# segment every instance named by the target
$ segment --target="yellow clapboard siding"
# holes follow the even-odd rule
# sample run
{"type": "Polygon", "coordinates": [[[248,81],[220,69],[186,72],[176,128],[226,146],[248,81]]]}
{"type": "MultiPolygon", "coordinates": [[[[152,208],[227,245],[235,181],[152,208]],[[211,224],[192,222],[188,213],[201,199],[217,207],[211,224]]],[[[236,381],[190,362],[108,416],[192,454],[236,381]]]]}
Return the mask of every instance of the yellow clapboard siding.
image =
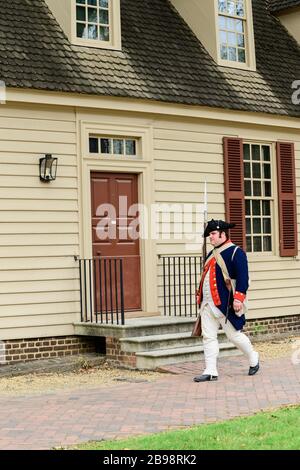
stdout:
{"type": "MultiPolygon", "coordinates": [[[[25,282],[17,282],[17,279],[14,283],[12,282],[0,282],[0,294],[4,292],[7,294],[30,293],[39,292],[37,293],[50,292],[56,292],[61,290],[62,286],[61,279],[55,280],[51,280],[48,278],[43,281],[41,280],[36,280],[33,282],[29,280],[25,282]]],[[[73,290],[75,291],[79,289],[79,279],[68,279],[64,279],[63,288],[64,291],[69,291],[73,290]]]]}
{"type": "Polygon", "coordinates": [[[29,258],[25,256],[24,250],[23,249],[22,256],[15,258],[8,256],[2,258],[0,266],[2,271],[20,270],[41,269],[45,269],[46,267],[49,269],[71,268],[78,269],[78,264],[74,259],[73,253],[68,256],[51,256],[46,253],[46,255],[39,256],[35,258],[33,257],[29,258]]]}
{"type": "Polygon", "coordinates": [[[78,248],[75,244],[74,246],[70,245],[63,245],[61,246],[26,246],[26,249],[22,246],[16,246],[6,247],[0,246],[0,258],[13,257],[11,258],[28,257],[37,257],[46,256],[44,257],[53,256],[71,256],[78,252],[78,248]]]}
{"type": "MultiPolygon", "coordinates": [[[[0,145],[0,164],[6,164],[15,166],[19,170],[20,174],[22,170],[26,172],[26,166],[31,165],[36,168],[39,162],[39,158],[41,158],[44,154],[39,155],[30,153],[24,154],[25,153],[9,152],[2,153],[0,145]],[[25,166],[25,169],[22,167],[25,166]]],[[[55,155],[59,158],[59,163],[60,167],[73,166],[75,170],[77,163],[75,154],[66,155],[59,154],[55,155]]]]}
{"type": "Polygon", "coordinates": [[[54,144],[58,143],[59,144],[75,144],[75,140],[76,136],[74,133],[63,132],[63,125],[60,132],[54,131],[42,130],[33,130],[23,129],[25,130],[6,128],[4,129],[0,128],[0,133],[1,147],[3,142],[9,142],[13,141],[14,143],[19,142],[24,142],[24,144],[30,146],[32,142],[36,143],[41,142],[45,145],[50,143],[54,144]]]}
{"type": "MultiPolygon", "coordinates": [[[[6,188],[29,188],[38,187],[37,180],[39,183],[39,175],[37,170],[36,176],[19,176],[3,175],[1,178],[1,185],[3,190],[6,188]]],[[[55,189],[73,189],[77,190],[77,178],[67,177],[61,177],[53,181],[52,188],[55,189]]],[[[42,190],[42,183],[40,183],[40,187],[42,190]]]]}
{"type": "Polygon", "coordinates": [[[10,247],[14,246],[25,247],[34,245],[35,246],[44,246],[67,245],[75,245],[79,243],[79,234],[52,234],[46,233],[44,234],[18,234],[4,235],[0,235],[0,246],[5,247],[10,247]]]}
{"type": "MultiPolygon", "coordinates": [[[[202,188],[204,183],[204,179],[200,176],[202,176],[200,172],[194,170],[189,172],[183,171],[174,171],[173,168],[171,173],[170,170],[159,170],[155,172],[155,177],[156,181],[161,183],[161,184],[166,182],[173,183],[183,182],[186,184],[193,183],[197,183],[202,188]]],[[[206,182],[212,184],[224,184],[224,177],[222,173],[218,174],[215,170],[215,172],[209,173],[206,172],[205,177],[206,182]]]]}
{"type": "Polygon", "coordinates": [[[10,293],[9,295],[0,293],[0,306],[9,305],[13,303],[16,305],[41,303],[42,299],[44,303],[67,302],[78,302],[80,298],[79,297],[79,288],[78,291],[56,291],[55,294],[52,292],[28,293],[10,293]]]}
{"type": "Polygon", "coordinates": [[[27,316],[31,315],[33,316],[37,316],[41,314],[41,312],[46,315],[51,314],[58,313],[56,314],[67,313],[80,312],[80,302],[73,301],[65,302],[55,302],[41,303],[42,297],[40,299],[40,303],[29,304],[9,305],[5,305],[1,307],[1,316],[10,317],[27,316]]]}
{"type": "Polygon", "coordinates": [[[32,285],[34,280],[34,288],[36,281],[53,281],[65,279],[66,280],[71,280],[74,282],[79,279],[79,271],[77,267],[71,268],[65,268],[49,269],[46,264],[43,269],[31,269],[23,270],[25,269],[7,271],[9,270],[0,270],[0,291],[4,292],[6,287],[4,286],[7,285],[21,283],[25,286],[32,285]]]}
{"type": "Polygon", "coordinates": [[[76,152],[76,148],[75,144],[61,143],[55,143],[49,142],[51,143],[35,142],[19,142],[1,141],[1,152],[23,152],[26,145],[26,152],[30,153],[34,153],[44,155],[45,153],[56,154],[61,154],[74,155],[76,152]]]}
{"type": "Polygon", "coordinates": [[[219,152],[215,152],[214,149],[208,149],[206,148],[201,151],[192,151],[186,152],[186,151],[174,148],[173,150],[162,149],[158,150],[154,150],[154,157],[156,162],[164,161],[181,162],[189,162],[194,164],[205,162],[211,163],[222,164],[223,162],[223,153],[219,152]]]}
{"type": "Polygon", "coordinates": [[[18,129],[22,131],[27,130],[52,131],[59,133],[69,133],[76,134],[76,129],[75,122],[65,121],[61,121],[46,119],[21,118],[15,119],[15,117],[7,117],[0,116],[0,129],[18,129]]]}
{"type": "Polygon", "coordinates": [[[50,120],[72,122],[75,124],[76,121],[75,117],[74,110],[67,107],[60,107],[48,105],[38,105],[24,104],[14,105],[10,103],[6,103],[6,105],[0,107],[0,116],[4,117],[4,118],[8,117],[17,119],[21,118],[35,120],[39,120],[47,122],[50,120]]]}
{"type": "Polygon", "coordinates": [[[57,204],[56,200],[41,199],[36,201],[31,199],[24,199],[12,199],[0,200],[0,211],[24,211],[28,210],[40,212],[49,211],[53,211],[57,212],[64,211],[71,211],[76,212],[78,208],[78,204],[77,201],[68,200],[64,200],[62,204],[57,204]]]}
{"type": "MultiPolygon", "coordinates": [[[[170,192],[174,190],[174,187],[176,187],[176,193],[181,192],[187,193],[192,192],[202,194],[203,189],[203,183],[198,182],[180,181],[175,182],[173,181],[166,181],[156,180],[156,184],[155,187],[156,191],[166,192],[170,192]]],[[[215,190],[214,194],[219,194],[224,192],[224,188],[223,181],[218,182],[216,177],[216,180],[213,185],[214,190],[215,190]]]]}
{"type": "MultiPolygon", "coordinates": [[[[43,222],[33,222],[29,224],[27,223],[14,222],[8,223],[3,223],[1,227],[1,234],[29,234],[33,233],[36,234],[42,234],[49,233],[49,221],[43,222]]],[[[78,234],[78,223],[66,222],[51,222],[51,234],[78,234]]],[[[15,214],[17,219],[18,215],[19,214],[15,214]]]]}
{"type": "Polygon", "coordinates": [[[74,312],[69,313],[63,313],[58,318],[57,314],[41,314],[38,316],[34,316],[12,317],[8,319],[4,317],[0,317],[0,329],[5,328],[14,328],[19,327],[23,323],[26,328],[35,326],[38,324],[43,324],[44,326],[53,325],[53,323],[62,325],[73,322],[74,312]]]}
{"type": "MultiPolygon", "coordinates": [[[[36,178],[38,166],[37,165],[38,160],[37,158],[35,164],[20,165],[12,164],[5,163],[5,164],[0,163],[0,174],[4,176],[13,176],[14,182],[17,177],[20,177],[20,173],[22,173],[22,177],[26,177],[31,176],[36,178]]],[[[77,178],[77,170],[75,166],[64,166],[60,158],[59,165],[59,175],[60,179],[63,178],[77,178]]]]}
{"type": "Polygon", "coordinates": [[[0,331],[0,340],[3,339],[10,340],[8,339],[33,338],[39,338],[50,337],[65,336],[74,335],[74,327],[70,318],[70,324],[54,324],[43,326],[29,326],[6,328],[2,328],[0,331]]]}
{"type": "MultiPolygon", "coordinates": [[[[38,211],[34,212],[26,211],[1,211],[0,216],[1,220],[5,223],[14,222],[19,221],[16,223],[23,224],[39,223],[46,222],[44,223],[61,222],[78,222],[78,216],[77,212],[73,211],[62,211],[62,210],[58,212],[54,211],[38,211]]],[[[63,208],[63,202],[65,202],[60,200],[61,208],[63,208]]]]}
{"type": "Polygon", "coordinates": [[[215,163],[205,159],[201,158],[201,162],[199,161],[192,162],[180,159],[178,161],[172,160],[172,171],[170,172],[170,160],[157,159],[154,165],[156,173],[160,171],[162,172],[165,171],[170,173],[170,175],[174,175],[175,177],[182,172],[189,174],[194,174],[198,175],[199,181],[205,181],[206,175],[215,174],[222,174],[223,176],[224,168],[223,163],[215,163]]]}
{"type": "Polygon", "coordinates": [[[22,199],[23,197],[27,199],[33,199],[37,200],[46,198],[60,200],[78,200],[78,194],[77,189],[69,188],[65,189],[57,188],[53,185],[51,188],[48,186],[41,186],[37,187],[28,187],[25,192],[24,189],[25,188],[13,187],[13,191],[10,187],[0,188],[0,199],[12,199],[12,194],[14,199],[22,199]]]}

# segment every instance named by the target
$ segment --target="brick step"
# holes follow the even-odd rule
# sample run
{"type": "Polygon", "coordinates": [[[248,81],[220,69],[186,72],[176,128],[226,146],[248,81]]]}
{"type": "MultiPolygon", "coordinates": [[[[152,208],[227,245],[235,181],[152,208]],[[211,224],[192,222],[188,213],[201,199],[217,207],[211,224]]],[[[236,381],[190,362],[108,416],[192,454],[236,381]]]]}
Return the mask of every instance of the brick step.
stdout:
{"type": "MultiPolygon", "coordinates": [[[[203,356],[203,345],[196,345],[198,346],[183,347],[179,347],[171,349],[161,349],[159,350],[136,352],[136,365],[138,369],[155,369],[167,364],[173,364],[185,362],[199,361],[203,356]]],[[[219,357],[226,356],[241,355],[242,353],[234,347],[236,346],[229,342],[221,342],[219,345],[220,350],[219,357]]]]}

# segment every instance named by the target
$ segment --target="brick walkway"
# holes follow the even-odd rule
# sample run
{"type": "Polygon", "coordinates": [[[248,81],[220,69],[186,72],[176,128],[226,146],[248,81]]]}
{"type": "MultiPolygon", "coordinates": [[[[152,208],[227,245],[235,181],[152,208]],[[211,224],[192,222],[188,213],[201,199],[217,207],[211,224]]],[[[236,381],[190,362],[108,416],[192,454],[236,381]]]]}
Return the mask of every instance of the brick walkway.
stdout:
{"type": "Polygon", "coordinates": [[[220,381],[208,383],[197,384],[192,381],[193,376],[202,370],[202,364],[192,363],[167,367],[175,374],[163,376],[156,382],[122,384],[106,387],[92,388],[52,392],[39,395],[9,396],[0,396],[0,414],[1,418],[0,437],[0,449],[48,449],[53,447],[70,445],[90,440],[112,439],[137,434],[160,432],[172,428],[177,428],[228,419],[238,416],[252,414],[257,411],[283,405],[300,403],[300,365],[293,365],[290,356],[262,363],[261,371],[254,377],[246,376],[248,368],[244,357],[221,358],[219,362],[220,381]]]}

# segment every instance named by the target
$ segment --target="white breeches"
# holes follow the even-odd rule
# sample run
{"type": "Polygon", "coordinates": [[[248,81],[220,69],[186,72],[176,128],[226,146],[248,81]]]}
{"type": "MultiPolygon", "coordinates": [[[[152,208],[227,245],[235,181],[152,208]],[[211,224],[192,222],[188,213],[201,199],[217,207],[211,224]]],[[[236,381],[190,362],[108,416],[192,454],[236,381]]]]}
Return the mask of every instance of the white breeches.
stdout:
{"type": "Polygon", "coordinates": [[[201,318],[205,363],[206,367],[203,374],[218,376],[217,365],[217,359],[219,352],[219,346],[217,337],[220,325],[221,325],[229,341],[231,341],[237,348],[241,350],[248,359],[250,367],[254,367],[258,361],[258,354],[254,349],[248,337],[243,333],[235,329],[229,320],[225,324],[225,317],[221,312],[218,316],[212,312],[210,307],[207,303],[202,309],[201,314],[201,318]]]}

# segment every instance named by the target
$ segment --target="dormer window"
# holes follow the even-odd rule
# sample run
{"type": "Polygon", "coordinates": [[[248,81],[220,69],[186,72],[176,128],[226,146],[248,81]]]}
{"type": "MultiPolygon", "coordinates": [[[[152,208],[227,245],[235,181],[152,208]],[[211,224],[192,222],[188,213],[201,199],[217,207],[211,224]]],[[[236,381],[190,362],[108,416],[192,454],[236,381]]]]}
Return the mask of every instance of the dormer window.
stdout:
{"type": "Polygon", "coordinates": [[[219,51],[221,60],[231,61],[243,63],[246,63],[246,13],[244,0],[218,0],[218,7],[219,41],[219,51]]]}
{"type": "Polygon", "coordinates": [[[121,29],[120,6],[120,0],[71,0],[72,4],[72,43],[81,46],[121,50],[121,29]]]}
{"type": "Polygon", "coordinates": [[[76,0],[76,34],[77,38],[94,40],[97,41],[110,41],[110,28],[111,4],[110,0],[76,0]]]}
{"type": "Polygon", "coordinates": [[[170,0],[173,5],[192,30],[196,36],[219,66],[229,67],[247,70],[256,70],[255,49],[252,10],[252,0],[170,0]]]}

